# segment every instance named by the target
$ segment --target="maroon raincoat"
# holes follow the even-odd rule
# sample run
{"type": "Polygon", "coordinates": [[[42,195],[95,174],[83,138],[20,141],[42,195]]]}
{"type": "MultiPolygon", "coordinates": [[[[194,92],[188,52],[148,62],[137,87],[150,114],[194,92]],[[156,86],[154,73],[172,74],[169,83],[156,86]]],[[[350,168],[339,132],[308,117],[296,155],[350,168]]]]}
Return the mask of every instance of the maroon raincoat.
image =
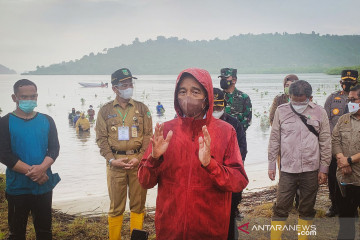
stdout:
{"type": "Polygon", "coordinates": [[[140,184],[147,189],[151,188],[158,184],[158,190],[155,219],[156,235],[157,240],[182,239],[192,239],[196,240],[207,239],[227,239],[230,215],[231,199],[231,192],[240,192],[247,186],[248,180],[243,165],[237,141],[236,131],[226,122],[212,117],[213,105],[213,89],[211,77],[207,71],[201,69],[189,68],[180,73],[177,79],[177,88],[182,73],[189,73],[197,79],[206,89],[209,102],[209,108],[204,119],[197,120],[183,116],[177,100],[176,91],[174,103],[178,118],[164,123],[164,139],[170,130],[174,132],[167,150],[159,160],[153,159],[151,155],[151,143],[149,146],[140,164],[138,174],[140,184]],[[202,167],[198,156],[199,146],[198,137],[203,136],[202,128],[206,124],[211,138],[211,161],[207,167],[202,167]]]}

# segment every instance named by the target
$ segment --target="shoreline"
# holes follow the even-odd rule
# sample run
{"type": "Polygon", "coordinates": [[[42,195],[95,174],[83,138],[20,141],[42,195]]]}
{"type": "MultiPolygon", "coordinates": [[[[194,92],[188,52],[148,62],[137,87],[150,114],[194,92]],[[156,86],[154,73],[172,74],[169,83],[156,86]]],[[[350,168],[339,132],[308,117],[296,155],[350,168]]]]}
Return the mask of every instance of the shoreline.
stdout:
{"type": "MultiPolygon", "coordinates": [[[[106,215],[110,204],[109,198],[107,194],[99,196],[84,197],[69,199],[65,199],[53,200],[53,207],[56,211],[60,211],[67,214],[79,216],[97,216],[106,215]]],[[[245,167],[249,180],[249,184],[243,191],[245,195],[264,191],[277,185],[278,179],[277,177],[275,181],[271,181],[268,177],[267,170],[263,169],[263,165],[267,166],[267,164],[251,164],[251,165],[245,167]],[[259,166],[261,170],[259,170],[259,166]]],[[[147,197],[145,205],[147,209],[156,208],[157,185],[153,189],[148,189],[147,193],[147,197]]],[[[129,199],[127,199],[126,206],[126,211],[129,211],[129,199]]]]}

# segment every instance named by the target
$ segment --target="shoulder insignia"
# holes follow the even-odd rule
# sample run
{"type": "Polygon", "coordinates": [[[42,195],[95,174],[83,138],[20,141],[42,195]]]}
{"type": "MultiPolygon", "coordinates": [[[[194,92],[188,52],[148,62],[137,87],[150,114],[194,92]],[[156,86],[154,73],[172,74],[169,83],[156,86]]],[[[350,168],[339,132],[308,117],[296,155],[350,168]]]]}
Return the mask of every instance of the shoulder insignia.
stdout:
{"type": "Polygon", "coordinates": [[[339,109],[338,108],[334,108],[332,111],[333,114],[335,115],[339,114],[339,109]]]}
{"type": "Polygon", "coordinates": [[[151,118],[151,114],[148,110],[147,115],[148,116],[146,117],[151,118]]]}
{"type": "Polygon", "coordinates": [[[337,100],[341,100],[341,98],[340,97],[336,97],[333,99],[337,100]]]}

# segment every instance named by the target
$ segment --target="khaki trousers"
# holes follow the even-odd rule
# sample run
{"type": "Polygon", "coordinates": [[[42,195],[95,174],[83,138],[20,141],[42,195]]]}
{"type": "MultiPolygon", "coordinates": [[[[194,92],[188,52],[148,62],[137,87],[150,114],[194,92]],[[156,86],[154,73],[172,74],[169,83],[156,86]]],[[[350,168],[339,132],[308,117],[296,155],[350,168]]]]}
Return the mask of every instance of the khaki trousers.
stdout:
{"type": "Polygon", "coordinates": [[[125,210],[127,196],[127,192],[129,192],[130,205],[130,211],[137,213],[143,213],[145,209],[145,205],[146,197],[147,190],[142,188],[138,180],[137,174],[138,168],[127,170],[122,169],[114,167],[107,166],[107,182],[110,201],[110,208],[108,214],[110,217],[114,217],[119,216],[123,214],[125,210]]]}

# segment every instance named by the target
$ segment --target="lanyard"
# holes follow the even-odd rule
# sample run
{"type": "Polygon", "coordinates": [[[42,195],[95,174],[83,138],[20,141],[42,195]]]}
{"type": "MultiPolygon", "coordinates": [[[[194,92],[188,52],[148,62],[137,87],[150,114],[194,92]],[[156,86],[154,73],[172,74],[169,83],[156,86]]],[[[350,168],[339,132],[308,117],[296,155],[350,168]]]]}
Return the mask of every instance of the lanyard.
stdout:
{"type": "Polygon", "coordinates": [[[122,120],[122,124],[124,128],[124,125],[125,119],[129,111],[126,111],[125,116],[123,117],[119,109],[117,109],[118,112],[123,119],[122,120]]]}

